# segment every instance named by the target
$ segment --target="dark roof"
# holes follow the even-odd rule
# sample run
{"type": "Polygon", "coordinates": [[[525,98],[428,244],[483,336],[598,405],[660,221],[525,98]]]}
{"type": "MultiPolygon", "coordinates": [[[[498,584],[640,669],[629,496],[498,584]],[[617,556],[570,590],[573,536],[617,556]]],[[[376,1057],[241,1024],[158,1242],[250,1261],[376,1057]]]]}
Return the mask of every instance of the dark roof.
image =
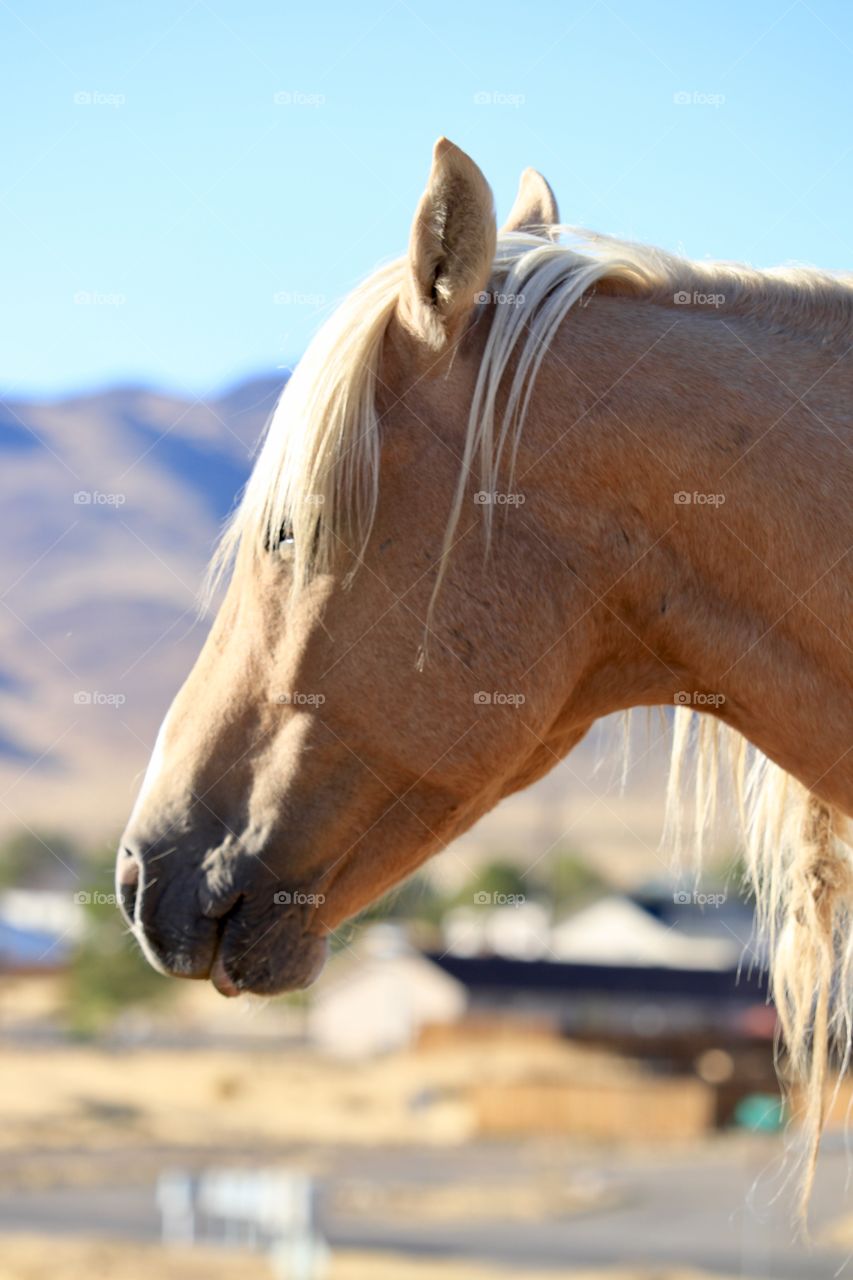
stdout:
{"type": "Polygon", "coordinates": [[[767,991],[766,974],[756,970],[704,970],[646,966],[595,965],[557,962],[544,960],[520,960],[497,956],[462,957],[427,953],[430,959],[465,985],[470,991],[495,994],[500,992],[525,993],[554,997],[595,994],[621,995],[634,993],[646,997],[689,997],[751,1005],[765,1000],[767,991]]]}

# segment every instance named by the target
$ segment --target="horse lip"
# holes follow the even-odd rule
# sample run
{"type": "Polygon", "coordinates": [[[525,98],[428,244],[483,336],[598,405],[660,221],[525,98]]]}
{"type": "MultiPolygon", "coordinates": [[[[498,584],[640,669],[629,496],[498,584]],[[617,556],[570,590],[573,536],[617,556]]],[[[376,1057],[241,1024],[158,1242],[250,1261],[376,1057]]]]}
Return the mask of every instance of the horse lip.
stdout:
{"type": "MultiPolygon", "coordinates": [[[[254,992],[266,995],[301,989],[312,984],[323,968],[328,942],[327,931],[315,920],[313,929],[306,928],[305,912],[298,903],[288,904],[283,919],[277,922],[288,926],[281,957],[271,957],[269,972],[264,964],[259,975],[252,964],[244,974],[242,960],[256,945],[272,933],[272,927],[263,930],[263,920],[258,926],[260,933],[254,940],[238,931],[236,938],[230,927],[241,913],[248,895],[244,889],[233,891],[215,901],[207,900],[200,903],[204,916],[216,923],[216,934],[204,973],[199,970],[193,975],[207,979],[220,995],[231,999],[254,992]],[[277,958],[281,963],[281,974],[276,976],[277,958]],[[302,954],[307,947],[309,955],[302,954]]],[[[277,941],[283,941],[280,932],[277,941]]]]}
{"type": "Polygon", "coordinates": [[[241,990],[227,972],[223,954],[223,946],[226,923],[229,916],[235,913],[242,895],[241,893],[218,918],[218,932],[213,959],[207,977],[218,992],[228,998],[234,998],[242,994],[241,990]]]}
{"type": "MultiPolygon", "coordinates": [[[[301,932],[298,939],[300,950],[308,946],[313,956],[307,967],[297,965],[295,970],[285,962],[282,971],[277,977],[273,973],[271,982],[263,981],[261,985],[254,986],[255,978],[250,974],[234,977],[229,973],[224,953],[223,940],[221,936],[211,964],[206,976],[219,994],[232,999],[242,995],[253,994],[268,996],[304,989],[313,984],[319,976],[324,966],[327,954],[327,937],[316,933],[301,932]]],[[[242,956],[230,958],[239,970],[242,956]]]]}
{"type": "Polygon", "coordinates": [[[241,990],[228,975],[220,947],[215,956],[209,975],[210,981],[219,993],[228,998],[235,998],[242,994],[241,990]]]}

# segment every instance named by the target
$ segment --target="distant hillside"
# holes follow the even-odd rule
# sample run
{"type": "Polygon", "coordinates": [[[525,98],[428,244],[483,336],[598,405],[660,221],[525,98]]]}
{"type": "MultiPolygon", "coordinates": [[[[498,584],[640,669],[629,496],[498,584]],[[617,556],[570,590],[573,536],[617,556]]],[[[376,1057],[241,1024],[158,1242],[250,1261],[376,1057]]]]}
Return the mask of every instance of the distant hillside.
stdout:
{"type": "MultiPolygon", "coordinates": [[[[252,453],[283,382],[281,376],[244,382],[217,399],[201,403],[130,386],[49,403],[0,402],[0,485],[8,533],[2,556],[0,684],[0,826],[66,829],[96,840],[115,837],[128,813],[159,722],[200,647],[205,626],[195,616],[196,595],[217,530],[249,472],[252,453]]],[[[442,869],[451,878],[487,851],[538,857],[551,845],[572,846],[604,858],[619,879],[641,878],[664,867],[656,855],[662,803],[662,748],[658,746],[630,773],[625,796],[618,793],[618,731],[609,739],[598,734],[538,786],[504,804],[443,858],[442,869]]]]}
{"type": "Polygon", "coordinates": [[[200,403],[129,386],[49,403],[4,402],[0,407],[0,489],[8,534],[2,551],[0,699],[0,823],[71,828],[98,838],[116,832],[132,800],[137,779],[165,708],[193,661],[204,633],[195,613],[196,592],[218,528],[248,474],[253,449],[283,384],[280,377],[245,382],[217,399],[200,403]]]}

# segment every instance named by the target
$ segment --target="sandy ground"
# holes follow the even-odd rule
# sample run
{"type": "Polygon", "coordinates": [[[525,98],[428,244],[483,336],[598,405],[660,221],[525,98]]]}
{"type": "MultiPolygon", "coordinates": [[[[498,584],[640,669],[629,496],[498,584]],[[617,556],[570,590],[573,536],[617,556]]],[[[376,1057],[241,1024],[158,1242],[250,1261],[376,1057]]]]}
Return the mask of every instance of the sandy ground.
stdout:
{"type": "MultiPolygon", "coordinates": [[[[226,1048],[161,1049],[139,1045],[118,1051],[92,1044],[39,1045],[0,1041],[0,1190],[37,1192],[52,1187],[84,1187],[93,1196],[115,1168],[123,1185],[149,1186],[165,1162],[193,1165],[209,1149],[218,1163],[276,1163],[283,1147],[298,1146],[298,1167],[323,1178],[340,1147],[348,1146],[359,1170],[363,1147],[416,1146],[453,1150],[468,1142],[476,1129],[470,1086],[538,1079],[621,1080],[637,1077],[639,1066],[533,1033],[495,1041],[434,1042],[432,1046],[363,1063],[334,1062],[291,1044],[235,1043],[226,1048]]],[[[334,1208],[345,1215],[371,1217],[391,1207],[403,1218],[438,1224],[467,1218],[525,1223],[556,1220],[603,1204],[614,1193],[603,1183],[567,1181],[564,1149],[525,1152],[511,1178],[455,1180],[453,1185],[390,1185],[389,1179],[355,1176],[337,1180],[334,1208]]],[[[256,1254],[198,1248],[183,1251],[93,1239],[4,1234],[0,1243],[0,1280],[90,1280],[93,1275],[118,1280],[254,1280],[274,1280],[268,1261],[256,1254]]],[[[326,1280],[533,1280],[702,1280],[698,1271],[668,1269],[520,1271],[491,1265],[345,1251],[334,1255],[326,1280]]],[[[49,1023],[50,1000],[16,1004],[8,987],[0,1004],[0,1025],[49,1023]]],[[[273,1009],[247,1021],[270,1024],[282,1034],[280,1011],[273,1009]]],[[[192,1039],[191,1016],[180,1027],[192,1039]]],[[[699,1146],[692,1158],[703,1160],[707,1148],[699,1146]]]]}
{"type": "Polygon", "coordinates": [[[90,1280],[94,1277],[104,1277],[110,1280],[212,1280],[232,1280],[236,1274],[250,1280],[273,1280],[273,1274],[263,1260],[254,1255],[235,1251],[227,1253],[200,1248],[169,1251],[154,1247],[58,1237],[47,1240],[34,1237],[4,1236],[0,1251],[0,1280],[90,1280]]]}
{"type": "Polygon", "coordinates": [[[176,1052],[138,1048],[118,1053],[87,1045],[38,1050],[5,1046],[0,1049],[0,1149],[17,1150],[27,1147],[100,1149],[116,1144],[228,1145],[237,1142],[262,1147],[283,1142],[456,1144],[471,1136],[474,1119],[469,1097],[471,1082],[502,1081],[565,1073],[597,1079],[631,1073],[631,1066],[563,1043],[533,1040],[516,1044],[451,1046],[427,1052],[401,1053],[358,1066],[333,1062],[304,1050],[272,1051],[243,1048],[176,1052]]]}
{"type": "MultiPolygon", "coordinates": [[[[92,1275],[116,1280],[210,1280],[232,1280],[237,1274],[244,1280],[274,1280],[274,1273],[260,1256],[233,1251],[164,1249],[153,1246],[125,1246],[106,1242],[59,1238],[48,1243],[37,1238],[8,1236],[4,1238],[0,1260],[0,1280],[91,1280],[92,1275]]],[[[340,1253],[333,1258],[325,1280],[510,1280],[616,1280],[706,1280],[699,1272],[667,1269],[523,1271],[477,1265],[465,1262],[414,1260],[398,1256],[361,1253],[340,1253]]]]}

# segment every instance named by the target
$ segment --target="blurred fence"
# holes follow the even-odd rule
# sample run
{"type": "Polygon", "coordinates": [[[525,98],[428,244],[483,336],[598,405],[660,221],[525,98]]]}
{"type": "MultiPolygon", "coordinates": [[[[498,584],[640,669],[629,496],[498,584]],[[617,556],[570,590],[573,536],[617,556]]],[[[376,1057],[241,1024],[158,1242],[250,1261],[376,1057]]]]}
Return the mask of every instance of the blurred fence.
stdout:
{"type": "Polygon", "coordinates": [[[178,1170],[162,1173],[157,1184],[157,1201],[161,1216],[162,1239],[165,1244],[217,1244],[247,1247],[266,1253],[280,1280],[322,1280],[328,1269],[328,1249],[315,1227],[315,1187],[312,1179],[302,1172],[277,1169],[254,1170],[215,1168],[199,1174],[178,1170]]]}

